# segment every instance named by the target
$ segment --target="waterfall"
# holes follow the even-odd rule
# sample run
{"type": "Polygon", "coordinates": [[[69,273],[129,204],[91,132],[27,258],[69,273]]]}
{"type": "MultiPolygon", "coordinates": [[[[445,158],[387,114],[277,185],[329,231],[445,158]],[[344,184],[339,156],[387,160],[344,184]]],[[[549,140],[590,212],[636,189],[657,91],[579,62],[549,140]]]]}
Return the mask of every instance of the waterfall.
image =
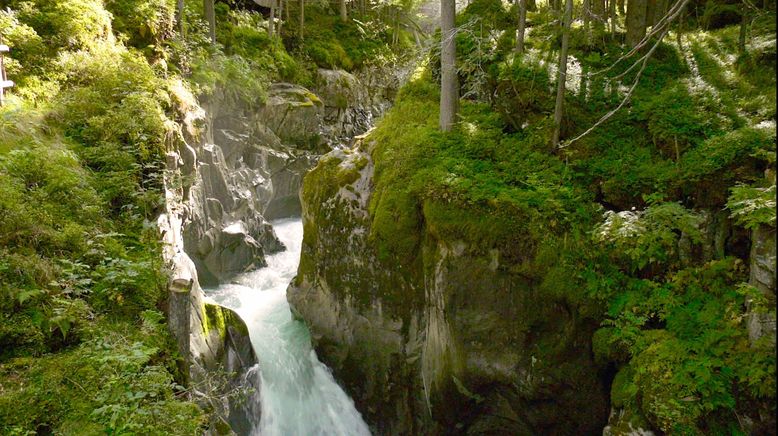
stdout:
{"type": "Polygon", "coordinates": [[[286,297],[286,288],[296,273],[300,256],[303,231],[301,219],[285,219],[273,223],[276,234],[286,247],[285,251],[267,257],[267,267],[239,276],[233,282],[206,291],[208,298],[221,305],[235,310],[248,325],[251,341],[259,361],[259,371],[252,371],[260,380],[260,392],[248,401],[260,401],[261,417],[259,424],[251,433],[264,436],[287,435],[370,435],[369,430],[351,399],[336,382],[327,367],[319,361],[311,345],[310,334],[304,323],[293,318],[286,297]]]}

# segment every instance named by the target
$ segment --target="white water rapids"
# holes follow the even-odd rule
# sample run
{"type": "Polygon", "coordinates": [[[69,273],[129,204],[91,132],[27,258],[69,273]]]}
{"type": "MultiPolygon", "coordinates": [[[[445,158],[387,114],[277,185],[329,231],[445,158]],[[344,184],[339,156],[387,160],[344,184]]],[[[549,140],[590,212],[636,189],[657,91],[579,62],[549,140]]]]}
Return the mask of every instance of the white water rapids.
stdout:
{"type": "Polygon", "coordinates": [[[310,334],[303,322],[293,319],[286,297],[287,286],[296,273],[300,256],[303,229],[300,219],[274,221],[273,226],[277,235],[286,247],[285,251],[267,256],[267,267],[239,276],[233,284],[227,284],[205,292],[212,301],[236,311],[248,325],[251,340],[259,362],[260,391],[258,396],[261,407],[261,418],[258,426],[251,433],[264,436],[329,435],[370,435],[369,430],[350,398],[335,381],[328,368],[319,361],[311,345],[310,334]]]}

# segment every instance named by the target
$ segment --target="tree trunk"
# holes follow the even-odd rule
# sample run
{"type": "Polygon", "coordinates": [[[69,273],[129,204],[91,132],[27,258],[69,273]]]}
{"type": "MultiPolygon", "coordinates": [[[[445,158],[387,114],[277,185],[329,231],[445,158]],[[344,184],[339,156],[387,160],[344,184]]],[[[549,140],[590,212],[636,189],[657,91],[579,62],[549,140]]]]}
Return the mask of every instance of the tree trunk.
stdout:
{"type": "Polygon", "coordinates": [[[301,40],[304,39],[304,35],[305,9],[305,0],[299,0],[300,5],[299,24],[299,36],[301,40]]]}
{"type": "Polygon", "coordinates": [[[275,16],[276,4],[276,0],[271,0],[270,13],[269,17],[268,30],[268,34],[271,39],[274,36],[275,28],[275,16]]]}
{"type": "Polygon", "coordinates": [[[609,7],[610,25],[611,39],[614,40],[616,39],[617,31],[617,17],[616,0],[609,0],[609,7]]]}
{"type": "MultiPolygon", "coordinates": [[[[281,35],[282,27],[284,20],[283,18],[285,6],[284,0],[279,0],[279,11],[278,16],[279,20],[277,30],[277,34],[280,39],[281,35]]],[[[288,10],[287,12],[287,20],[288,18],[288,10]]]]}
{"type": "Polygon", "coordinates": [[[537,11],[537,7],[536,0],[527,0],[527,11],[531,11],[533,12],[537,11]]]}
{"type": "Polygon", "coordinates": [[[587,46],[591,45],[590,17],[591,0],[583,0],[582,10],[583,20],[583,26],[584,30],[585,42],[587,46]]]}
{"type": "Polygon", "coordinates": [[[626,14],[625,9],[625,1],[627,0],[615,0],[617,1],[618,11],[621,16],[623,16],[626,14]]]}
{"type": "Polygon", "coordinates": [[[652,26],[654,23],[656,10],[657,0],[647,0],[646,9],[645,27],[652,26]]]}
{"type": "Polygon", "coordinates": [[[339,0],[339,5],[340,17],[341,21],[346,22],[348,18],[346,3],[346,0],[339,0]]]}
{"type": "Polygon", "coordinates": [[[647,0],[628,0],[626,23],[626,44],[629,49],[635,46],[643,39],[646,34],[646,24],[647,0]]]}
{"type": "Polygon", "coordinates": [[[458,89],[456,63],[456,52],[455,37],[456,33],[455,22],[456,7],[455,0],[441,0],[441,86],[440,109],[440,129],[445,132],[451,131],[455,122],[458,106],[458,89]]]}
{"type": "Polygon", "coordinates": [[[749,15],[748,12],[747,7],[744,3],[741,7],[741,20],[739,32],[738,47],[740,54],[746,54],[746,45],[749,15]]]}
{"type": "Polygon", "coordinates": [[[516,47],[515,49],[516,53],[521,54],[524,52],[524,44],[525,30],[526,20],[527,4],[527,0],[518,0],[519,5],[519,13],[517,30],[516,43],[516,47]]]}
{"type": "Polygon", "coordinates": [[[668,0],[656,0],[655,8],[652,22],[649,24],[655,25],[659,23],[659,22],[665,15],[668,11],[668,0]]]}
{"type": "Polygon", "coordinates": [[[566,0],[565,10],[563,18],[562,31],[562,40],[559,60],[557,80],[557,91],[554,118],[554,128],[552,142],[554,150],[558,150],[559,146],[562,119],[564,107],[564,98],[566,77],[568,50],[570,34],[570,29],[572,18],[573,0],[566,0]]]}
{"type": "Polygon", "coordinates": [[[215,13],[214,0],[203,0],[203,5],[206,18],[209,28],[209,36],[212,44],[216,45],[216,33],[215,29],[216,25],[215,18],[215,13]]]}
{"type": "Polygon", "coordinates": [[[592,10],[593,14],[593,32],[596,39],[599,40],[601,39],[604,32],[604,29],[607,18],[605,0],[592,0],[593,4],[592,10]]]}
{"type": "Polygon", "coordinates": [[[180,34],[182,38],[185,37],[185,33],[186,29],[185,30],[184,11],[184,0],[178,0],[177,2],[176,17],[176,21],[178,25],[180,34]]]}

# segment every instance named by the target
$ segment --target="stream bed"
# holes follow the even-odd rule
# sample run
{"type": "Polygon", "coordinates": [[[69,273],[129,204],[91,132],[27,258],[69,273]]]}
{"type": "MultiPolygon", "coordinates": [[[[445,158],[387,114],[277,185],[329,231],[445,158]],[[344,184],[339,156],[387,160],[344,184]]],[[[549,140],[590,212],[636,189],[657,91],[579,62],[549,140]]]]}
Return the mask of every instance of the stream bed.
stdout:
{"type": "Polygon", "coordinates": [[[335,381],[328,368],[319,361],[311,345],[310,333],[304,323],[293,318],[286,297],[286,289],[296,273],[300,257],[303,229],[301,219],[284,219],[272,223],[276,233],[285,246],[286,250],[266,257],[268,266],[239,276],[232,283],[205,290],[207,297],[214,302],[234,310],[241,316],[248,326],[251,341],[259,361],[259,371],[252,372],[260,378],[260,392],[252,396],[248,401],[260,401],[261,417],[259,424],[251,434],[267,436],[285,435],[370,435],[369,430],[352,400],[335,381]]]}

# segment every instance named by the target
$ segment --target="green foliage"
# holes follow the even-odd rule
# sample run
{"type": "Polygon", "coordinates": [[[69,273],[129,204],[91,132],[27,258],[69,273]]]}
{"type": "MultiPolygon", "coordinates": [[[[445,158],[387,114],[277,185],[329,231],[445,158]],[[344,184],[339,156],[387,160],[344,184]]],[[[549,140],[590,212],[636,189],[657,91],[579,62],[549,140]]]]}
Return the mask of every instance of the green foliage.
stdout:
{"type": "Polygon", "coordinates": [[[775,210],[776,212],[776,185],[774,184],[769,187],[764,188],[741,185],[731,188],[731,194],[727,203],[727,207],[731,212],[731,216],[736,223],[746,228],[753,229],[761,225],[769,225],[775,227],[776,219],[775,210]]]}
{"type": "Polygon", "coordinates": [[[702,218],[677,203],[661,203],[652,205],[643,211],[624,211],[617,213],[606,210],[604,222],[595,230],[596,238],[610,244],[615,253],[626,258],[621,264],[633,271],[642,269],[648,265],[661,264],[671,268],[676,268],[680,265],[682,258],[679,245],[679,235],[685,236],[690,244],[698,244],[702,242],[701,226],[702,218]]]}
{"type": "Polygon", "coordinates": [[[158,2],[112,2],[110,12],[103,7],[103,1],[9,1],[11,9],[0,12],[0,24],[13,52],[6,59],[17,85],[0,111],[0,386],[0,434],[54,433],[59,434],[193,434],[199,429],[202,414],[195,404],[173,394],[182,390],[173,382],[178,373],[162,315],[152,311],[163,302],[165,278],[161,263],[161,249],[155,229],[147,223],[157,215],[161,202],[161,173],[165,144],[177,127],[172,120],[169,82],[139,52],[116,41],[111,30],[111,12],[123,16],[122,31],[132,43],[160,42],[163,37],[164,15],[154,25],[148,13],[158,2]],[[131,28],[143,20],[151,33],[131,28]],[[130,16],[136,6],[142,15],[130,16]]]}
{"type": "Polygon", "coordinates": [[[129,44],[135,47],[142,48],[151,44],[160,44],[174,32],[176,0],[106,0],[105,7],[112,15],[112,26],[114,31],[125,36],[129,44]]]}
{"type": "MultiPolygon", "coordinates": [[[[289,50],[298,54],[304,59],[308,59],[318,67],[351,71],[370,64],[379,64],[395,57],[394,52],[400,53],[410,48],[410,40],[402,38],[400,45],[392,47],[392,27],[389,22],[382,21],[392,16],[388,13],[384,14],[377,11],[342,22],[338,15],[326,8],[316,4],[306,5],[305,16],[305,33],[303,41],[299,39],[299,29],[296,19],[286,24],[283,37],[289,50]]],[[[399,13],[390,5],[377,5],[378,8],[392,9],[392,14],[399,13]]]]}
{"type": "MultiPolygon", "coordinates": [[[[712,214],[727,206],[737,226],[775,225],[775,186],[764,186],[765,168],[775,171],[775,137],[771,127],[774,61],[741,58],[752,70],[722,61],[736,58],[731,29],[687,38],[700,40],[710,58],[680,51],[670,43],[662,43],[650,61],[628,107],[558,156],[548,154],[553,83],[547,61],[532,50],[518,58],[502,50],[502,36],[490,33],[501,26],[502,5],[474,1],[458,19],[464,30],[457,39],[461,86],[468,100],[461,101],[460,119],[456,131],[442,135],[437,127],[436,57],[432,54],[428,67],[401,90],[394,107],[373,131],[375,172],[370,208],[370,236],[380,259],[403,271],[413,271],[428,240],[463,241],[468,250],[485,254],[497,248],[501,267],[532,280],[545,302],[562,302],[579,316],[603,321],[591,340],[596,362],[619,369],[611,390],[613,406],[624,410],[626,422],[668,433],[725,434],[741,431],[734,414],[755,416],[749,409],[753,403],[774,411],[775,361],[768,338],[751,343],[746,324],[747,314],[771,311],[771,302],[747,284],[744,259],[738,259],[741,230],[733,230],[725,252],[712,253],[712,214]]],[[[573,137],[622,100],[610,79],[627,69],[623,64],[588,79],[586,92],[567,96],[563,136],[573,137]]],[[[594,53],[580,43],[573,50],[585,73],[607,68],[621,52],[619,47],[604,44],[594,53]]],[[[534,25],[531,44],[546,44],[543,25],[534,25]]],[[[630,84],[634,70],[621,81],[630,84]]]]}
{"type": "Polygon", "coordinates": [[[771,348],[765,343],[750,345],[744,326],[744,294],[738,291],[737,283],[745,277],[742,264],[738,259],[729,258],[696,267],[678,270],[665,280],[633,282],[626,291],[612,300],[606,327],[601,336],[612,347],[626,347],[632,357],[628,367],[619,372],[613,386],[613,401],[625,405],[638,406],[653,425],[665,432],[700,432],[703,427],[713,431],[728,431],[729,414],[736,406],[737,396],[756,398],[773,398],[775,361],[770,362],[771,348]]]}
{"type": "Polygon", "coordinates": [[[662,153],[666,156],[677,159],[687,148],[698,145],[706,139],[718,135],[728,127],[731,127],[731,122],[720,114],[720,102],[709,92],[701,91],[695,94],[690,94],[689,85],[684,82],[664,89],[659,95],[652,99],[648,99],[645,104],[636,104],[636,112],[638,119],[645,120],[653,141],[662,153]]]}
{"type": "Polygon", "coordinates": [[[6,384],[0,395],[0,431],[4,434],[27,434],[31,432],[49,431],[61,434],[163,434],[191,435],[198,432],[202,423],[202,413],[194,403],[178,400],[183,388],[174,383],[171,371],[175,371],[175,362],[162,351],[169,347],[165,325],[160,322],[164,316],[154,310],[140,313],[140,318],[128,323],[98,322],[86,330],[84,342],[77,347],[66,351],[37,358],[16,358],[0,364],[0,376],[3,380],[24,382],[6,384]]]}
{"type": "Polygon", "coordinates": [[[35,29],[36,33],[54,50],[63,49],[74,50],[88,48],[95,44],[113,40],[111,29],[111,15],[103,6],[102,0],[49,0],[15,1],[5,2],[13,9],[18,11],[20,20],[35,29]]]}

